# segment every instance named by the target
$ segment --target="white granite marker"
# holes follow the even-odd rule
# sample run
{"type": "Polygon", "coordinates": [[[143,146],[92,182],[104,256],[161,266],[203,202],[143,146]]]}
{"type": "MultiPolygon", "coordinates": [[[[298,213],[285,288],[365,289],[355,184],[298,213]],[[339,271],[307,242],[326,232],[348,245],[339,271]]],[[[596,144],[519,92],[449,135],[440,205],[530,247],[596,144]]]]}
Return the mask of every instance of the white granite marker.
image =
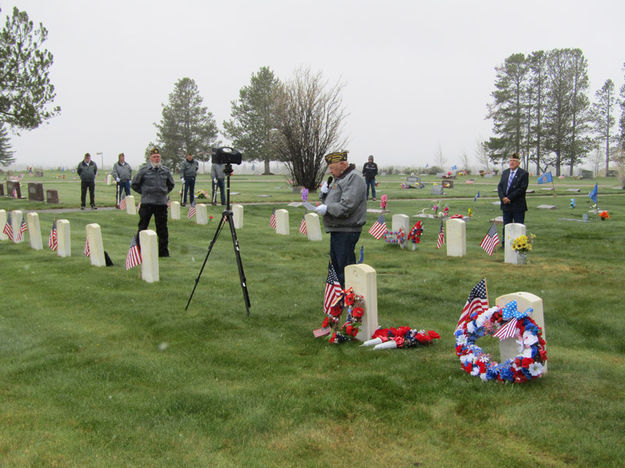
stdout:
{"type": "Polygon", "coordinates": [[[30,241],[31,248],[35,250],[42,250],[43,246],[38,213],[34,212],[27,213],[28,232],[30,241]]]}
{"type": "Polygon", "coordinates": [[[207,205],[205,204],[197,204],[196,207],[196,214],[195,216],[196,220],[196,224],[200,225],[204,225],[208,224],[208,218],[207,205]]]}
{"type": "Polygon", "coordinates": [[[322,241],[322,233],[320,224],[320,220],[318,214],[312,212],[305,214],[305,219],[307,232],[307,236],[308,240],[313,241],[322,241]]]}
{"type": "Polygon", "coordinates": [[[407,237],[410,228],[409,224],[410,220],[408,215],[402,214],[396,214],[392,216],[392,231],[397,232],[401,228],[407,237]]]}
{"type": "Polygon", "coordinates": [[[8,240],[8,236],[3,232],[6,224],[7,219],[7,215],[6,210],[2,209],[0,209],[0,240],[8,240]]]}
{"type": "Polygon", "coordinates": [[[505,263],[517,264],[521,264],[525,263],[525,256],[518,253],[512,249],[512,244],[515,238],[526,234],[526,227],[524,224],[516,223],[510,223],[505,226],[505,263]]]}
{"type": "MultiPolygon", "coordinates": [[[[517,310],[524,311],[530,306],[534,311],[529,315],[542,330],[542,337],[546,342],[546,335],[544,319],[543,299],[531,293],[525,292],[516,292],[496,297],[496,305],[502,307],[509,302],[513,300],[517,300],[517,310]]],[[[501,363],[508,359],[516,357],[520,354],[520,346],[516,341],[517,337],[513,337],[500,341],[500,351],[501,363]]],[[[547,369],[547,364],[545,364],[545,374],[547,369]]]]}
{"type": "Polygon", "coordinates": [[[180,206],[180,202],[176,201],[172,201],[170,205],[170,213],[171,219],[175,220],[179,220],[181,219],[180,206]]]}
{"type": "Polygon", "coordinates": [[[377,292],[377,275],[375,270],[370,266],[366,264],[356,264],[345,267],[345,285],[348,290],[351,286],[355,294],[363,296],[364,302],[364,313],[362,319],[362,323],[357,334],[356,339],[363,341],[369,340],[378,327],[377,292]]]}
{"type": "Polygon", "coordinates": [[[134,196],[132,195],[128,195],[125,197],[126,201],[126,208],[127,214],[132,215],[136,215],[137,213],[134,196]]]}
{"type": "Polygon", "coordinates": [[[244,209],[243,205],[237,204],[232,204],[233,220],[235,229],[240,229],[243,227],[243,223],[244,209]]]}
{"type": "Polygon", "coordinates": [[[466,255],[466,222],[460,219],[449,219],[446,223],[446,233],[447,255],[449,256],[462,257],[466,255]]]}
{"type": "Polygon", "coordinates": [[[89,244],[90,254],[89,258],[91,263],[91,265],[100,267],[106,265],[105,261],[103,245],[100,225],[96,223],[86,225],[86,233],[89,244]]]}
{"type": "Polygon", "coordinates": [[[70,222],[65,219],[61,219],[56,221],[57,227],[57,240],[58,242],[57,255],[61,257],[67,257],[71,256],[71,247],[70,226],[70,222]]]}
{"type": "Polygon", "coordinates": [[[23,212],[20,210],[12,210],[11,213],[12,228],[13,236],[13,243],[20,243],[24,241],[24,236],[19,236],[19,229],[20,229],[23,217],[23,212]]]}
{"type": "Polygon", "coordinates": [[[113,179],[112,175],[111,174],[107,174],[106,179],[106,185],[112,185],[113,179]]]}
{"type": "Polygon", "coordinates": [[[283,235],[289,235],[289,212],[285,209],[279,209],[275,211],[276,219],[276,233],[283,235]]]}
{"type": "Polygon", "coordinates": [[[143,280],[150,283],[159,281],[158,245],[158,240],[156,232],[152,230],[142,230],[139,235],[142,259],[141,270],[141,275],[143,280]]]}

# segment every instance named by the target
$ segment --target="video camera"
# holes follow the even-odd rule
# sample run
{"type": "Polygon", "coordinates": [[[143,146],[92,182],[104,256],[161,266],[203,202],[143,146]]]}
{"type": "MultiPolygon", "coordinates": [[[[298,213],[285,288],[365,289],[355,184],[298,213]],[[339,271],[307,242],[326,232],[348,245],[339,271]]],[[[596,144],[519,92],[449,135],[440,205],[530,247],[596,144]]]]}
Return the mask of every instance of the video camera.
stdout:
{"type": "Polygon", "coordinates": [[[212,153],[212,163],[221,164],[235,164],[240,165],[242,161],[242,154],[237,150],[233,148],[229,147],[222,147],[218,148],[213,148],[212,153]]]}

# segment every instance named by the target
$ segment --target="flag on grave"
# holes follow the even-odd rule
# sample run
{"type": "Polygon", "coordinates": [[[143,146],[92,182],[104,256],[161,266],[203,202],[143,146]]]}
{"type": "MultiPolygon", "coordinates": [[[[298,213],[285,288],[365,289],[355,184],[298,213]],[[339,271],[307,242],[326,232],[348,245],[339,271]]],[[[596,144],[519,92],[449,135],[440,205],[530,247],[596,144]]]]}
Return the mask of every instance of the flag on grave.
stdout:
{"type": "Polygon", "coordinates": [[[53,224],[50,233],[48,243],[49,248],[55,252],[58,248],[58,237],[57,230],[56,221],[53,221],[53,224]]]}
{"type": "Polygon", "coordinates": [[[324,313],[328,314],[331,308],[341,296],[341,286],[339,282],[338,277],[333,266],[329,261],[328,274],[326,281],[324,296],[323,307],[324,313]]]}
{"type": "Polygon", "coordinates": [[[120,210],[125,210],[127,209],[126,202],[126,197],[125,197],[120,201],[119,206],[118,204],[120,210]]]}
{"type": "Polygon", "coordinates": [[[299,232],[304,235],[307,235],[307,227],[305,217],[303,217],[301,223],[300,222],[299,232]]]}
{"type": "Polygon", "coordinates": [[[188,210],[187,218],[190,219],[194,216],[196,215],[196,209],[195,205],[191,205],[188,210]]]}
{"type": "Polygon", "coordinates": [[[87,237],[86,240],[84,250],[83,252],[85,256],[89,257],[90,255],[90,248],[89,244],[88,239],[87,237]]]}
{"type": "Polygon", "coordinates": [[[598,185],[596,182],[595,185],[593,189],[588,195],[591,200],[596,204],[597,202],[598,189],[598,185]]]}
{"type": "Polygon", "coordinates": [[[14,240],[12,224],[11,215],[12,214],[8,213],[6,223],[3,229],[3,233],[7,235],[8,238],[12,241],[14,240]]]}
{"type": "Polygon", "coordinates": [[[487,309],[488,309],[488,301],[486,289],[486,279],[484,278],[476,284],[469,294],[467,301],[462,310],[456,329],[457,330],[467,321],[474,312],[480,313],[487,309]]]}
{"type": "Polygon", "coordinates": [[[480,192],[478,191],[476,195],[474,197],[474,202],[477,201],[478,198],[479,200],[480,196],[480,192]]]}
{"type": "Polygon", "coordinates": [[[443,221],[441,221],[439,232],[437,239],[436,247],[439,249],[445,244],[445,235],[444,230],[443,221]]]}
{"type": "Polygon", "coordinates": [[[16,238],[17,236],[17,241],[19,241],[22,239],[23,235],[23,233],[27,231],[28,229],[27,225],[24,219],[22,219],[22,223],[21,224],[18,232],[16,238]]]}
{"type": "Polygon", "coordinates": [[[272,229],[276,230],[277,226],[276,216],[275,213],[276,209],[274,207],[271,214],[269,223],[272,228],[272,229]]]}
{"type": "Polygon", "coordinates": [[[382,238],[386,233],[388,229],[385,222],[385,218],[383,214],[381,214],[374,224],[371,227],[368,232],[375,238],[378,240],[382,238]]]}
{"type": "Polygon", "coordinates": [[[486,235],[485,235],[480,244],[480,247],[485,251],[492,257],[495,247],[500,243],[499,240],[496,225],[492,224],[486,235]]]}
{"type": "Polygon", "coordinates": [[[142,259],[140,249],[137,240],[137,234],[135,234],[132,239],[128,253],[126,259],[126,271],[142,263],[142,259]]]}

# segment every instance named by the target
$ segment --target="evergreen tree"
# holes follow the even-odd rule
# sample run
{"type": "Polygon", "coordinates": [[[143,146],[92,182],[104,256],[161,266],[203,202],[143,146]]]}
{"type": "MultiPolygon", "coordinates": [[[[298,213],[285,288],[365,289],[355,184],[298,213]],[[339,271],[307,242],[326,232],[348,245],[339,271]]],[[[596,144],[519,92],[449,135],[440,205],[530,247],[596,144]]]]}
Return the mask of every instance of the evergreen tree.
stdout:
{"type": "MultiPolygon", "coordinates": [[[[620,89],[620,102],[621,112],[619,124],[620,132],[619,139],[620,145],[622,150],[625,150],[625,82],[620,89]]],[[[625,68],[625,62],[624,64],[624,70],[625,68]]]]}
{"type": "Polygon", "coordinates": [[[542,163],[542,157],[544,137],[543,121],[545,110],[545,103],[546,73],[545,69],[546,55],[544,51],[535,51],[528,57],[529,75],[528,91],[533,96],[532,105],[528,112],[527,157],[536,164],[536,173],[539,174],[543,172],[542,163]]]}
{"type": "Polygon", "coordinates": [[[608,174],[611,149],[611,145],[616,141],[615,137],[612,133],[612,128],[616,121],[614,116],[616,103],[615,86],[612,80],[608,79],[600,89],[595,92],[596,101],[592,106],[592,113],[595,132],[597,136],[595,140],[597,148],[604,147],[605,153],[605,170],[608,174]]]}
{"type": "Polygon", "coordinates": [[[185,77],[179,80],[175,85],[174,90],[169,96],[169,101],[167,105],[163,105],[161,122],[155,125],[158,130],[157,135],[161,157],[164,164],[174,171],[179,168],[186,154],[190,153],[200,160],[207,160],[210,156],[212,147],[218,134],[218,130],[212,114],[202,105],[203,99],[200,95],[197,85],[193,79],[185,77]]]}
{"type": "Polygon", "coordinates": [[[566,49],[570,55],[572,84],[571,103],[570,140],[567,148],[566,159],[569,164],[569,176],[573,175],[574,166],[583,160],[592,147],[592,139],[589,135],[591,129],[590,126],[592,120],[590,102],[587,92],[589,86],[588,69],[588,63],[580,49],[566,49]]]}
{"type": "Polygon", "coordinates": [[[231,139],[234,146],[242,152],[247,160],[257,160],[264,161],[264,174],[270,174],[270,161],[277,159],[274,133],[277,127],[276,100],[280,87],[280,81],[268,67],[261,67],[257,73],[252,75],[249,85],[240,89],[238,101],[232,101],[231,120],[223,123],[225,135],[231,139]]]}
{"type": "Polygon", "coordinates": [[[0,165],[7,166],[14,162],[13,153],[11,149],[10,140],[7,133],[4,123],[0,122],[0,165]]]}

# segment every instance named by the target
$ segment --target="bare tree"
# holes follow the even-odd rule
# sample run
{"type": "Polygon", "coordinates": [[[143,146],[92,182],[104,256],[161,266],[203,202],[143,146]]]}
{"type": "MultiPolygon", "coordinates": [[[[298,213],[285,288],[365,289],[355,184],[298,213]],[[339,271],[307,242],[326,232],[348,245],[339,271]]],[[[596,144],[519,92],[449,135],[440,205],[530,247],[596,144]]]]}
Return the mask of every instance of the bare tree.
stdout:
{"type": "Polygon", "coordinates": [[[488,143],[477,140],[475,149],[474,154],[476,159],[487,171],[489,170],[490,156],[489,157],[488,143]]]}
{"type": "Polygon", "coordinates": [[[306,68],[297,69],[292,80],[283,85],[279,94],[278,113],[278,150],[281,160],[284,161],[295,183],[314,191],[321,182],[327,166],[323,157],[330,152],[344,149],[347,141],[341,137],[342,124],[346,115],[342,106],[341,91],[343,86],[340,82],[330,87],[319,72],[314,74],[306,68]]]}
{"type": "Polygon", "coordinates": [[[444,169],[446,161],[443,154],[442,148],[443,147],[439,144],[437,152],[435,156],[436,156],[436,162],[438,166],[442,169],[444,169]]]}

